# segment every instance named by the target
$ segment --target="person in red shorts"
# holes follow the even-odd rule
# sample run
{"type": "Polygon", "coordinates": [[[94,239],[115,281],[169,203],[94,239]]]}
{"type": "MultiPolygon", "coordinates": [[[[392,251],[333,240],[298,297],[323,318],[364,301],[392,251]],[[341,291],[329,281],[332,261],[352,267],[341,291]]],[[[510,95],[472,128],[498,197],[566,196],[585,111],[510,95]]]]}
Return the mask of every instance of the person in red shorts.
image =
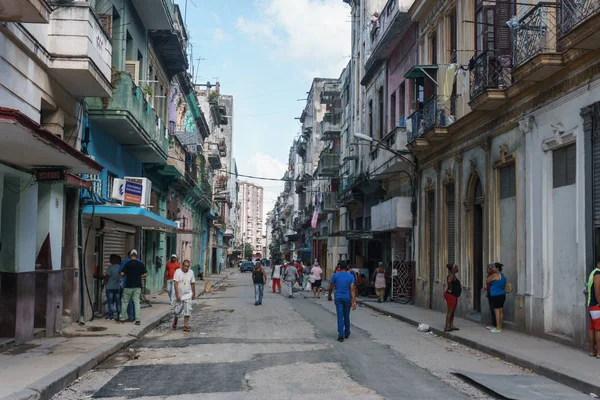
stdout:
{"type": "Polygon", "coordinates": [[[596,268],[590,273],[587,284],[587,302],[590,319],[589,331],[590,357],[595,357],[600,358],[600,355],[596,349],[596,345],[600,351],[600,272],[600,262],[598,262],[596,268]]]}
{"type": "Polygon", "coordinates": [[[447,309],[446,322],[444,332],[448,332],[458,330],[460,330],[453,325],[455,311],[458,299],[460,296],[462,291],[462,287],[460,282],[456,275],[458,273],[459,269],[456,264],[447,264],[448,273],[447,280],[447,289],[444,294],[445,302],[446,300],[448,311],[447,309]]]}

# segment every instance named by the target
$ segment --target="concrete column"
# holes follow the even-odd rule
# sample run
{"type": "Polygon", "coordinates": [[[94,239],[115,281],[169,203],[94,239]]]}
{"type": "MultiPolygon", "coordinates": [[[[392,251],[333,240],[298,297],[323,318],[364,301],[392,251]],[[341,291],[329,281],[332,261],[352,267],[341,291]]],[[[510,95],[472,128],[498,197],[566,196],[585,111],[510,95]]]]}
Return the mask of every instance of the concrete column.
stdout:
{"type": "Polygon", "coordinates": [[[64,137],[64,128],[65,124],[64,119],[64,112],[60,107],[55,110],[43,110],[41,123],[42,127],[56,135],[60,137],[64,137]]]}
{"type": "Polygon", "coordinates": [[[45,242],[49,240],[51,259],[51,269],[56,270],[61,269],[62,255],[62,243],[64,224],[64,193],[63,184],[54,184],[52,185],[40,185],[38,191],[38,204],[37,223],[36,246],[36,256],[39,255],[45,242]]]}
{"type": "Polygon", "coordinates": [[[31,181],[27,179],[20,179],[20,188],[26,188],[20,192],[16,209],[15,246],[15,262],[16,272],[31,272],[35,270],[35,261],[37,253],[36,241],[32,239],[36,237],[37,225],[38,185],[36,184],[26,187],[31,181]]]}

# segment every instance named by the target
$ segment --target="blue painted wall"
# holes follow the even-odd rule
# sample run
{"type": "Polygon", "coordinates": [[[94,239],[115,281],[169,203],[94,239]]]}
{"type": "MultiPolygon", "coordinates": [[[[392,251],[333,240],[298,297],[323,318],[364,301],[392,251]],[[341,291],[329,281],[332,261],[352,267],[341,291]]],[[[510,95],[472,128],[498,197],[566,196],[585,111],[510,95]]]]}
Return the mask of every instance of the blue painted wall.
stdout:
{"type": "Polygon", "coordinates": [[[107,197],[106,188],[107,177],[109,172],[115,175],[119,178],[126,176],[131,176],[142,177],[142,163],[133,156],[121,145],[114,140],[114,138],[94,124],[90,120],[89,124],[90,130],[90,142],[88,148],[89,154],[95,157],[96,161],[105,167],[101,174],[103,196],[107,197]]]}

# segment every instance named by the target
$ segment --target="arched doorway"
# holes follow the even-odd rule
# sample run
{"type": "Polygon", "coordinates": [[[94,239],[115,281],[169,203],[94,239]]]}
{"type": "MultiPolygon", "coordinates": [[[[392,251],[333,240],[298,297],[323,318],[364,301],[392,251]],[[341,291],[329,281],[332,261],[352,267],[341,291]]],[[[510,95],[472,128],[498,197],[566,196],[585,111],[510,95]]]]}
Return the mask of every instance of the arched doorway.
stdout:
{"type": "Polygon", "coordinates": [[[472,279],[473,295],[473,309],[477,312],[481,312],[481,292],[483,285],[483,266],[484,262],[483,258],[484,230],[484,218],[483,209],[484,199],[483,190],[480,178],[477,174],[473,174],[470,180],[468,196],[469,194],[470,217],[471,247],[472,271],[471,275],[472,279]]]}

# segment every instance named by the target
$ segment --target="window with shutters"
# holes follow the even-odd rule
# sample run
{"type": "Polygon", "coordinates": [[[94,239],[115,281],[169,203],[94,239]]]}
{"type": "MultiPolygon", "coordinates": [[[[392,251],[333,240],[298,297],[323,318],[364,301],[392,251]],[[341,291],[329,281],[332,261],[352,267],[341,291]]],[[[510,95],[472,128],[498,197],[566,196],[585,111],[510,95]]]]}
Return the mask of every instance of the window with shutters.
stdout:
{"type": "Polygon", "coordinates": [[[503,167],[499,169],[500,189],[500,199],[504,199],[514,197],[516,197],[516,170],[514,162],[513,164],[503,167]]]}
{"type": "Polygon", "coordinates": [[[430,40],[431,52],[431,64],[437,64],[437,35],[435,33],[431,36],[430,40]]]}
{"type": "Polygon", "coordinates": [[[553,187],[555,188],[575,184],[576,180],[576,145],[573,144],[553,151],[553,187]]]}
{"type": "Polygon", "coordinates": [[[455,186],[453,182],[445,186],[445,190],[446,222],[446,237],[447,259],[447,263],[454,264],[455,262],[455,215],[456,211],[455,204],[455,186]]]}
{"type": "Polygon", "coordinates": [[[457,60],[457,15],[455,9],[448,17],[449,30],[450,50],[450,63],[455,63],[457,60]]]}
{"type": "Polygon", "coordinates": [[[512,46],[511,33],[510,29],[507,23],[512,16],[516,13],[514,0],[499,0],[494,3],[487,3],[484,7],[484,2],[480,0],[475,1],[475,44],[476,56],[486,51],[494,51],[496,56],[505,55],[511,55],[512,46]]]}

